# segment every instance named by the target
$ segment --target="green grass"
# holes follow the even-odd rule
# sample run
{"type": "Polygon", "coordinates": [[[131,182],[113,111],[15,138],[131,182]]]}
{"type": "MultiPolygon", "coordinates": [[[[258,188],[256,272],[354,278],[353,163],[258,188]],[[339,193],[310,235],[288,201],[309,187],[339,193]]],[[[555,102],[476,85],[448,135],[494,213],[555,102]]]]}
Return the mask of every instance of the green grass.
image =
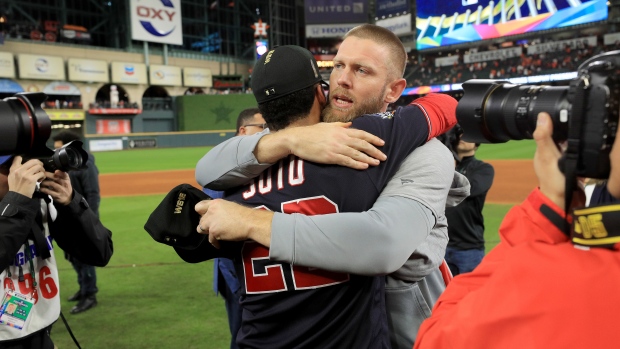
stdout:
{"type": "MultiPolygon", "coordinates": [[[[142,227],[149,215],[164,195],[117,198],[103,198],[101,208],[101,220],[113,232],[114,254],[107,268],[97,268],[98,288],[98,307],[78,315],[69,314],[73,304],[65,300],[78,289],[76,274],[69,263],[62,257],[62,252],[56,250],[61,286],[62,310],[74,334],[83,348],[95,349],[120,348],[199,348],[213,349],[229,347],[230,337],[223,299],[215,296],[212,290],[213,263],[209,262],[191,265],[184,262],[171,249],[152,240],[142,227]]],[[[71,348],[75,347],[61,320],[54,325],[52,336],[55,343],[59,348],[71,348]]]]}
{"type": "MultiPolygon", "coordinates": [[[[170,170],[194,169],[197,161],[209,151],[213,147],[188,147],[182,148],[141,149],[120,151],[100,152],[95,152],[96,162],[101,174],[170,170]]],[[[485,160],[518,159],[532,159],[535,151],[535,144],[533,140],[523,140],[497,144],[483,144],[479,149],[476,155],[479,159],[485,160]]]]}
{"type": "Polygon", "coordinates": [[[476,153],[476,157],[482,160],[502,160],[525,159],[533,159],[534,153],[537,146],[533,140],[521,140],[519,141],[510,141],[505,143],[493,144],[482,144],[476,153]]]}
{"type": "Polygon", "coordinates": [[[94,153],[97,166],[101,174],[152,171],[190,169],[194,169],[198,160],[204,156],[212,147],[187,147],[183,148],[138,149],[134,150],[103,152],[98,152],[94,153]]]}
{"type": "Polygon", "coordinates": [[[485,227],[484,237],[485,239],[485,249],[487,253],[494,247],[499,243],[499,236],[498,231],[502,221],[507,212],[514,206],[512,205],[490,204],[486,203],[484,207],[483,212],[485,227]]]}

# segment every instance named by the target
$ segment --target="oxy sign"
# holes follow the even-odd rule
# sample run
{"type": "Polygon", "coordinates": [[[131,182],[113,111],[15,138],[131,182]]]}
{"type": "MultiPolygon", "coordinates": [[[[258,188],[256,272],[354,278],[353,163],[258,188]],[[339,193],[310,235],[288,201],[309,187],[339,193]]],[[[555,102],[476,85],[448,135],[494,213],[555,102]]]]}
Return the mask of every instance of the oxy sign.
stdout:
{"type": "Polygon", "coordinates": [[[132,39],[142,41],[179,45],[183,45],[181,7],[181,0],[130,0],[131,17],[132,39]]]}

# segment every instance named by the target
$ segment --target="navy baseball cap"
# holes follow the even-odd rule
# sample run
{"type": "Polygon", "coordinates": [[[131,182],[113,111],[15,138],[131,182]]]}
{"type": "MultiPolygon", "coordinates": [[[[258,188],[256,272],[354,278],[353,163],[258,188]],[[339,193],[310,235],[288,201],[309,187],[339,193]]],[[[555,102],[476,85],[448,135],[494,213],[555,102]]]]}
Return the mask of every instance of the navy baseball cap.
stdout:
{"type": "Polygon", "coordinates": [[[151,214],[143,227],[155,241],[173,247],[179,257],[189,263],[198,263],[209,259],[221,257],[230,257],[231,250],[227,246],[235,244],[227,243],[220,249],[216,249],[209,243],[207,235],[198,233],[196,229],[201,217],[193,208],[199,201],[212,199],[207,194],[189,184],[180,184],[169,192],[151,214]]]}
{"type": "Polygon", "coordinates": [[[6,162],[7,162],[13,158],[13,155],[7,155],[3,156],[0,156],[0,165],[2,165],[6,162]]]}
{"type": "Polygon", "coordinates": [[[319,71],[318,65],[312,54],[306,49],[302,47],[293,45],[286,45],[284,46],[279,46],[269,51],[260,58],[255,65],[252,74],[251,88],[258,104],[260,104],[283,97],[323,81],[319,71]]]}

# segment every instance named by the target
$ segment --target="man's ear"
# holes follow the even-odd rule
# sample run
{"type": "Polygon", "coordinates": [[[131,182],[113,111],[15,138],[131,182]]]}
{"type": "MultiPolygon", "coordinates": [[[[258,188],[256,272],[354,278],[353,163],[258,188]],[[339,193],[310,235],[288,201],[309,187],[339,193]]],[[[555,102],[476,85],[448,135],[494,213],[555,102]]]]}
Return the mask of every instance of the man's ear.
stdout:
{"type": "Polygon", "coordinates": [[[401,96],[407,84],[406,80],[402,78],[401,78],[391,82],[388,86],[388,89],[384,102],[389,103],[393,103],[397,101],[401,96]]]}
{"type": "Polygon", "coordinates": [[[239,129],[238,133],[237,135],[239,136],[246,135],[246,130],[245,126],[241,126],[239,129]]]}
{"type": "Polygon", "coordinates": [[[327,103],[327,99],[320,84],[317,84],[315,88],[315,95],[319,102],[321,106],[325,106],[327,103]]]}

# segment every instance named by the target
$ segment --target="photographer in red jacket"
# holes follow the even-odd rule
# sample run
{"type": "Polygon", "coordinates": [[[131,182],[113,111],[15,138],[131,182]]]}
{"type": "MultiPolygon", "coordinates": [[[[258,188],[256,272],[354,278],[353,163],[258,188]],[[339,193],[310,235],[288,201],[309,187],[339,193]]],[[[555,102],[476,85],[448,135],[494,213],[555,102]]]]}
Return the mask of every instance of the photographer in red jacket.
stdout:
{"type": "MultiPolygon", "coordinates": [[[[455,277],[434,307],[431,317],[422,324],[414,348],[546,348],[614,348],[618,346],[616,334],[620,309],[620,209],[610,205],[575,210],[567,220],[565,213],[565,177],[557,165],[561,155],[552,138],[553,124],[548,114],[542,112],[538,117],[537,127],[534,135],[537,145],[534,166],[540,184],[523,203],[512,208],[505,218],[500,228],[501,241],[473,272],[455,277]],[[569,237],[564,231],[565,223],[576,221],[569,237]]],[[[620,142],[616,141],[610,153],[611,171],[607,184],[610,199],[620,198],[620,142]]],[[[583,206],[582,197],[573,195],[573,207],[583,206]]]]}

